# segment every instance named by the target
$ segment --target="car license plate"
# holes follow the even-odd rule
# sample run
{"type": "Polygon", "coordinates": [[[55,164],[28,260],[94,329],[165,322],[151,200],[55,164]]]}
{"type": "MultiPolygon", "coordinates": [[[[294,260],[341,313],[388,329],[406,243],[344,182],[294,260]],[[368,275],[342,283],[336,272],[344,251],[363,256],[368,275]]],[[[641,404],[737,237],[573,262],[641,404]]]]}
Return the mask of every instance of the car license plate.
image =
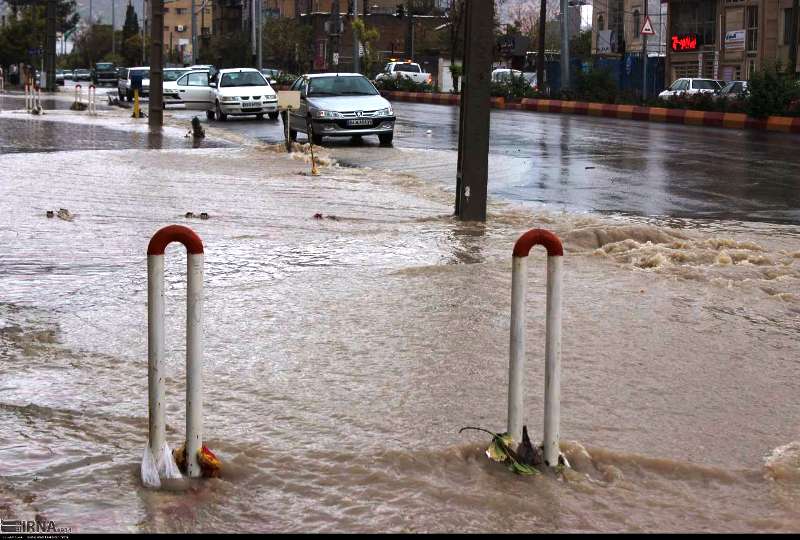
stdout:
{"type": "Polygon", "coordinates": [[[353,126],[372,125],[372,120],[370,119],[364,118],[361,118],[357,119],[352,119],[348,120],[348,124],[349,126],[353,126]]]}
{"type": "Polygon", "coordinates": [[[261,102],[252,101],[248,101],[246,102],[242,102],[241,106],[243,107],[241,108],[257,108],[261,106],[261,102]]]}

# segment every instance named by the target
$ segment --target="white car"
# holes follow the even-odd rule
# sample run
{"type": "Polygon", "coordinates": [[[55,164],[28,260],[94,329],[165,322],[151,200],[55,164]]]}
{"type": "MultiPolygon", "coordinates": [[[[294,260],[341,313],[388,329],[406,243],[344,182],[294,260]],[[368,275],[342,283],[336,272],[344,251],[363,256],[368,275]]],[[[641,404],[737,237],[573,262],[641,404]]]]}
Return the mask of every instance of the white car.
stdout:
{"type": "Polygon", "coordinates": [[[149,96],[149,74],[150,70],[149,66],[134,67],[127,68],[119,72],[118,87],[118,94],[120,101],[127,99],[129,102],[133,100],[134,95],[132,87],[132,76],[136,74],[142,77],[141,85],[141,89],[139,93],[140,98],[149,96]]]}
{"type": "Polygon", "coordinates": [[[663,100],[667,100],[674,96],[685,95],[691,95],[705,93],[713,94],[721,88],[718,82],[712,79],[696,78],[679,78],[669,88],[661,92],[658,97],[663,100]]]}
{"type": "Polygon", "coordinates": [[[251,68],[221,69],[216,75],[216,82],[210,82],[213,93],[213,101],[206,110],[209,119],[226,120],[229,115],[254,115],[260,120],[266,114],[275,121],[278,117],[278,99],[275,91],[264,77],[257,69],[251,68]]]}
{"type": "Polygon", "coordinates": [[[424,72],[422,68],[418,63],[414,63],[409,60],[403,62],[391,61],[386,64],[383,71],[376,76],[376,81],[387,79],[408,78],[419,84],[432,84],[432,78],[431,74],[424,72]]]}
{"type": "Polygon", "coordinates": [[[182,70],[174,80],[167,81],[167,71],[174,71],[165,69],[165,80],[163,84],[163,100],[165,106],[183,104],[187,109],[210,110],[214,102],[214,90],[210,85],[209,71],[203,70],[182,70]]]}

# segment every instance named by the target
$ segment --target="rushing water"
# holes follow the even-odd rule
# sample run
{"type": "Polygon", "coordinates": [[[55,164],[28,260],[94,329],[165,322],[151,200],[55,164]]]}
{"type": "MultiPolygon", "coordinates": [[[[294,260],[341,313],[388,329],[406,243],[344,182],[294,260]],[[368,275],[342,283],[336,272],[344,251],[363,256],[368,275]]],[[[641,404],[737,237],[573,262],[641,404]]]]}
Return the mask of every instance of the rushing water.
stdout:
{"type": "MultiPolygon", "coordinates": [[[[164,150],[84,151],[0,155],[0,518],[47,519],[76,531],[393,531],[796,531],[800,526],[800,453],[797,397],[800,384],[800,238],[795,227],[765,224],[610,218],[493,205],[486,225],[462,224],[450,218],[451,195],[415,177],[333,167],[311,178],[307,163],[261,147],[184,149],[171,145],[164,150]],[[138,474],[147,435],[146,244],[155,230],[171,222],[192,226],[205,241],[205,441],[224,461],[223,477],[153,491],[142,488],[138,474]],[[471,424],[502,432],[505,426],[510,300],[510,252],[517,235],[535,226],[553,229],[566,242],[561,443],[574,468],[563,476],[518,477],[485,458],[486,436],[457,430],[471,424]],[[73,219],[45,218],[46,210],[69,209],[73,219]],[[209,212],[209,221],[183,218],[187,212],[209,212]]],[[[175,448],[183,435],[185,254],[173,245],[167,251],[168,441],[175,448]]],[[[530,263],[526,421],[536,438],[542,437],[544,256],[536,249],[530,263]]]]}

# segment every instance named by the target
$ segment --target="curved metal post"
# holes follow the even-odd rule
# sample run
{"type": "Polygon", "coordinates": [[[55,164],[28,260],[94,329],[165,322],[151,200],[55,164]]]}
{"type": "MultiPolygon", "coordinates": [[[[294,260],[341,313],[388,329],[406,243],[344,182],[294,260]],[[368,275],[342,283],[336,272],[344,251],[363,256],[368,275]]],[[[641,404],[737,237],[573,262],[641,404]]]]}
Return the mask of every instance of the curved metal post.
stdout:
{"type": "Polygon", "coordinates": [[[202,342],[203,254],[202,240],[188,227],[172,225],[161,229],[152,238],[148,247],[148,376],[149,398],[149,427],[150,445],[153,455],[157,455],[165,440],[164,383],[164,369],[163,365],[165,346],[164,319],[164,252],[167,245],[175,241],[180,242],[187,248],[187,308],[186,363],[187,376],[186,391],[186,436],[187,474],[191,477],[199,477],[201,473],[197,455],[202,446],[203,419],[202,413],[202,342]]]}
{"type": "Polygon", "coordinates": [[[523,379],[523,369],[525,353],[525,307],[527,258],[531,249],[536,245],[543,245],[547,250],[547,287],[545,373],[544,431],[543,435],[544,459],[548,466],[555,467],[558,463],[559,451],[560,399],[561,314],[562,269],[563,265],[563,247],[560,240],[551,232],[543,229],[534,229],[521,236],[514,246],[512,265],[512,294],[509,373],[508,420],[507,430],[515,440],[520,441],[522,435],[524,398],[523,379]]]}

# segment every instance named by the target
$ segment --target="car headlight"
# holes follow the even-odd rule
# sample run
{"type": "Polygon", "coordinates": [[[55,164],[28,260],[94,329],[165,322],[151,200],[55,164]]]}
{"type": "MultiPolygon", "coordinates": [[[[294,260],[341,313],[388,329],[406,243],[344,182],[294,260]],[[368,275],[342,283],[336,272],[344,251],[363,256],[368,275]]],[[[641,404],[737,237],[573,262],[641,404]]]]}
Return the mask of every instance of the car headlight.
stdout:
{"type": "Polygon", "coordinates": [[[277,96],[272,95],[269,95],[265,96],[265,101],[272,102],[274,102],[278,100],[277,96]]]}
{"type": "Polygon", "coordinates": [[[334,111],[319,110],[314,113],[317,118],[342,118],[342,114],[338,112],[334,111]]]}
{"type": "Polygon", "coordinates": [[[378,111],[378,115],[381,116],[393,116],[394,114],[392,107],[389,107],[378,111]]]}
{"type": "Polygon", "coordinates": [[[231,102],[238,101],[239,98],[236,96],[222,96],[221,99],[221,101],[226,102],[231,102]]]}

